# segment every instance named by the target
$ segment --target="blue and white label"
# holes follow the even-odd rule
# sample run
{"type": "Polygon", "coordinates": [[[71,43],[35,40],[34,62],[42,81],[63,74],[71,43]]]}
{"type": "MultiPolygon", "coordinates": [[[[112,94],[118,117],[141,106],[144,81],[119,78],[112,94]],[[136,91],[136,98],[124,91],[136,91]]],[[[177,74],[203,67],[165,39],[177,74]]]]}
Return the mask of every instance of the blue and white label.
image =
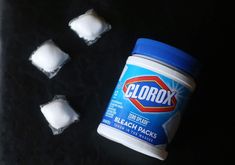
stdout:
{"type": "Polygon", "coordinates": [[[180,118],[181,111],[187,101],[188,95],[192,92],[183,85],[167,77],[147,69],[138,66],[127,64],[124,69],[110,101],[105,114],[103,118],[102,123],[117,129],[142,140],[154,145],[164,145],[170,142],[176,131],[180,118]]]}

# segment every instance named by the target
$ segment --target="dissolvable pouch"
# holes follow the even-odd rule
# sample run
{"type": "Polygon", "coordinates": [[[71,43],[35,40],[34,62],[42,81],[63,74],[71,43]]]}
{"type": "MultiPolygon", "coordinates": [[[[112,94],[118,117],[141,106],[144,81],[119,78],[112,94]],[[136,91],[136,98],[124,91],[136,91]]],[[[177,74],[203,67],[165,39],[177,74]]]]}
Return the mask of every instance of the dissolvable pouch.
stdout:
{"type": "Polygon", "coordinates": [[[56,45],[52,40],[47,40],[38,47],[32,54],[29,59],[35,67],[36,67],[46,75],[50,78],[54,77],[59,71],[66,62],[70,59],[69,55],[64,52],[59,48],[56,45]]]}
{"type": "Polygon", "coordinates": [[[45,104],[41,105],[40,104],[41,111],[49,124],[49,126],[52,130],[53,134],[56,135],[62,133],[68,126],[77,121],[79,121],[79,116],[73,109],[69,104],[64,95],[56,95],[53,99],[53,100],[45,104]]]}
{"type": "Polygon", "coordinates": [[[71,20],[69,23],[70,28],[77,33],[77,35],[81,38],[86,42],[88,46],[96,42],[102,35],[104,33],[110,30],[111,29],[111,25],[106,22],[102,17],[98,16],[94,10],[92,9],[90,9],[84,14],[71,20]]]}

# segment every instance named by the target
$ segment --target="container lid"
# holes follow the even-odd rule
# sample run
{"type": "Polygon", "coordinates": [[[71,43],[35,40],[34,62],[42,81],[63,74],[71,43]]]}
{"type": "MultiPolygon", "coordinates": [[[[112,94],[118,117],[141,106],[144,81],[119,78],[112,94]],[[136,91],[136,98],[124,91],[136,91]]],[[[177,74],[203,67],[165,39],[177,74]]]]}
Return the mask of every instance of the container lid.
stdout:
{"type": "Polygon", "coordinates": [[[155,59],[164,63],[189,74],[195,78],[199,70],[199,64],[197,60],[188,54],[181,50],[167,44],[157,41],[149,39],[143,38],[139,38],[136,43],[134,48],[132,54],[138,54],[155,59]]]}

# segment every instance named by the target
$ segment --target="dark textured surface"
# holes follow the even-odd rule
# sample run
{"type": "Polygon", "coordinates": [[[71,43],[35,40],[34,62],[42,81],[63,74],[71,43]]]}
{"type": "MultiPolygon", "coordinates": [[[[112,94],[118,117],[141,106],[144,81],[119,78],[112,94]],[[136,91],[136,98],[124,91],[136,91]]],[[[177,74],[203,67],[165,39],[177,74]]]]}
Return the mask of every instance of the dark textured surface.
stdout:
{"type": "MultiPolygon", "coordinates": [[[[49,0],[0,0],[0,69],[0,85],[1,89],[0,112],[0,164],[13,165],[17,164],[24,165],[41,165],[64,164],[68,165],[123,164],[173,164],[200,164],[214,162],[222,162],[228,158],[229,152],[224,146],[224,140],[233,141],[232,136],[227,136],[225,128],[217,120],[220,114],[213,105],[213,89],[211,85],[213,77],[211,59],[218,55],[218,49],[221,45],[216,40],[221,34],[214,14],[216,6],[212,0],[204,1],[186,1],[181,0],[173,1],[168,0],[138,1],[104,0],[49,0]],[[200,60],[203,66],[202,73],[198,81],[198,87],[184,115],[182,123],[175,138],[168,149],[169,153],[168,159],[163,162],[148,157],[101,137],[95,132],[104,112],[117,80],[137,38],[146,37],[165,42],[187,51],[200,60]],[[61,135],[53,136],[38,106],[52,99],[55,94],[61,94],[66,95],[71,104],[81,116],[81,122],[72,125],[61,135]],[[71,55],[72,60],[62,68],[56,77],[50,80],[29,63],[28,59],[31,53],[39,44],[51,37],[63,50],[71,55]],[[93,8],[113,26],[112,30],[104,35],[98,42],[88,48],[67,26],[69,20],[91,8],[93,8]]],[[[232,126],[235,122],[228,122],[232,126]]]]}

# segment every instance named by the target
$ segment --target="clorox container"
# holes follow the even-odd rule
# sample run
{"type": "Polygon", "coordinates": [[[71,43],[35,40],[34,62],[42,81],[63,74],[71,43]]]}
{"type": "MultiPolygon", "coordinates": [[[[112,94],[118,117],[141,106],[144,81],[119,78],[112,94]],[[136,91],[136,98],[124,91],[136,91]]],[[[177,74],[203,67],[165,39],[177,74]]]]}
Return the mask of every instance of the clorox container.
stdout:
{"type": "Polygon", "coordinates": [[[198,71],[198,63],[196,59],[184,52],[172,46],[157,41],[141,38],[137,40],[137,41],[132,54],[127,60],[126,64],[117,84],[102,120],[98,127],[97,132],[101,135],[109,139],[122,144],[134,150],[152,157],[162,160],[166,159],[167,154],[166,148],[168,143],[170,143],[178,127],[182,115],[182,111],[195,87],[195,83],[194,78],[198,71]]]}

